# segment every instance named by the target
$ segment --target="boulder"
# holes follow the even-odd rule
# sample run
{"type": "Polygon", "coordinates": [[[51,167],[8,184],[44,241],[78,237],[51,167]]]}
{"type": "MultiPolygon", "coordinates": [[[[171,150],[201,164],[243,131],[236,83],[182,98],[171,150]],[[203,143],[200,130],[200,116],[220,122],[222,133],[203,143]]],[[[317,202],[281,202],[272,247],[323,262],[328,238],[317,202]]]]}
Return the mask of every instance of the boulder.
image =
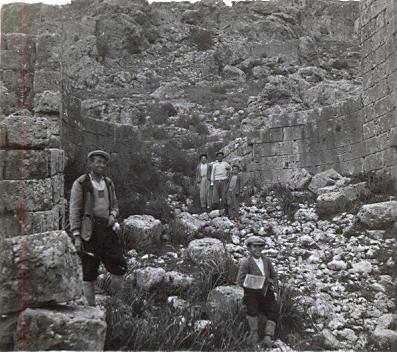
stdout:
{"type": "Polygon", "coordinates": [[[373,333],[373,337],[378,341],[381,346],[389,346],[387,345],[395,346],[397,343],[397,332],[393,329],[391,325],[397,322],[397,314],[386,314],[378,317],[377,325],[373,333]]]}
{"type": "Polygon", "coordinates": [[[167,303],[171,305],[174,309],[178,311],[182,311],[188,309],[190,305],[189,302],[177,296],[169,296],[167,299],[167,303]]]}
{"type": "Polygon", "coordinates": [[[186,288],[190,286],[194,280],[193,277],[179,272],[177,271],[170,271],[165,273],[165,282],[169,284],[173,287],[180,288],[186,288]]]}
{"type": "Polygon", "coordinates": [[[321,334],[323,340],[324,346],[333,350],[338,348],[342,345],[341,344],[336,337],[332,334],[330,330],[324,328],[321,334]]]}
{"type": "Polygon", "coordinates": [[[339,173],[332,169],[330,169],[323,172],[321,172],[313,176],[310,183],[308,187],[311,192],[318,194],[318,189],[328,186],[336,184],[336,182],[341,180],[344,178],[339,173]]]}
{"type": "Polygon", "coordinates": [[[137,269],[135,272],[135,277],[137,286],[145,290],[149,290],[153,287],[163,282],[165,282],[164,281],[166,277],[166,273],[164,269],[162,268],[148,267],[144,267],[146,268],[137,269]]]}
{"type": "Polygon", "coordinates": [[[217,229],[222,231],[223,230],[232,228],[234,225],[229,218],[225,217],[215,217],[217,218],[213,218],[210,222],[210,225],[217,229]]]}
{"type": "Polygon", "coordinates": [[[328,268],[335,271],[344,270],[347,268],[347,264],[344,261],[340,260],[333,260],[327,264],[328,268]]]}
{"type": "Polygon", "coordinates": [[[201,229],[206,225],[206,222],[195,217],[189,213],[187,212],[183,212],[179,214],[178,214],[175,219],[173,224],[174,230],[183,233],[186,237],[191,238],[198,234],[201,229]]]}
{"type": "Polygon", "coordinates": [[[203,238],[202,239],[192,240],[189,244],[187,248],[187,254],[190,259],[196,264],[202,264],[209,261],[216,261],[220,258],[227,255],[227,251],[225,247],[221,241],[217,239],[211,238],[203,238]]]}
{"type": "Polygon", "coordinates": [[[304,222],[311,221],[316,221],[318,220],[318,216],[316,212],[316,209],[312,208],[301,208],[297,210],[294,215],[294,219],[300,221],[304,222]]]}
{"type": "Polygon", "coordinates": [[[377,229],[379,230],[384,229],[393,224],[397,219],[397,201],[389,201],[383,202],[363,205],[358,213],[358,217],[360,221],[368,227],[372,229],[377,229]]]}
{"type": "Polygon", "coordinates": [[[352,266],[352,271],[356,273],[369,274],[372,270],[372,265],[369,261],[365,260],[364,260],[357,263],[353,263],[352,266]]]}
{"type": "Polygon", "coordinates": [[[362,198],[370,194],[370,191],[368,187],[366,182],[359,182],[361,183],[353,184],[340,188],[339,190],[346,198],[349,201],[354,201],[362,198]]]}
{"type": "Polygon", "coordinates": [[[312,178],[312,176],[310,172],[303,168],[304,169],[294,169],[291,173],[287,182],[288,185],[290,189],[295,191],[298,190],[302,190],[306,188],[310,182],[312,178]]]}
{"type": "Polygon", "coordinates": [[[243,300],[244,292],[242,288],[238,286],[218,286],[209,293],[207,300],[207,312],[211,320],[218,320],[226,317],[235,316],[239,310],[243,300]]]}
{"type": "Polygon", "coordinates": [[[160,220],[156,219],[150,215],[132,215],[123,221],[123,231],[127,234],[128,242],[128,249],[137,248],[142,248],[155,242],[159,241],[163,228],[160,220]]]}
{"type": "MultiPolygon", "coordinates": [[[[70,306],[58,306],[51,309],[26,309],[20,316],[18,323],[18,330],[23,323],[23,349],[28,350],[103,350],[106,336],[106,326],[105,314],[100,308],[94,307],[70,306]]],[[[15,337],[17,346],[19,337],[17,332],[15,337]]]]}
{"type": "Polygon", "coordinates": [[[223,75],[225,79],[229,79],[233,80],[244,81],[246,80],[246,76],[244,72],[238,68],[234,66],[228,65],[226,65],[223,70],[223,75]]]}
{"type": "Polygon", "coordinates": [[[25,307],[36,307],[48,303],[61,303],[80,298],[82,293],[81,285],[82,277],[80,260],[68,235],[63,231],[52,231],[38,234],[14,237],[3,240],[0,261],[0,284],[2,288],[0,292],[0,313],[4,314],[19,311],[21,307],[20,302],[21,288],[21,275],[23,275],[23,302],[25,307]]]}
{"type": "Polygon", "coordinates": [[[333,214],[344,210],[346,206],[348,201],[344,194],[339,191],[332,192],[324,193],[320,194],[317,198],[317,208],[319,213],[326,214],[333,214]]]}

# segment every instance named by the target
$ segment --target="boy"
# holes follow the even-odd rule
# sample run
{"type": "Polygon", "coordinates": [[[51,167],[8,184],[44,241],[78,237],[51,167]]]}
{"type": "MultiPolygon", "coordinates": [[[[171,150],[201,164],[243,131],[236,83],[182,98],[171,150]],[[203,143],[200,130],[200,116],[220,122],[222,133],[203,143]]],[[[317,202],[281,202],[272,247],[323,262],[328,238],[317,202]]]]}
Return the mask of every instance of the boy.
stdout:
{"type": "Polygon", "coordinates": [[[262,313],[267,317],[264,342],[265,346],[271,348],[279,313],[279,307],[276,301],[274,291],[278,287],[277,276],[270,259],[263,255],[261,252],[264,246],[265,242],[260,236],[251,236],[244,242],[249,252],[249,256],[241,261],[240,264],[236,282],[238,285],[244,288],[244,298],[243,300],[247,307],[247,318],[250,330],[252,343],[254,344],[258,343],[258,315],[262,313]],[[257,280],[258,287],[256,287],[248,280],[247,275],[256,275],[253,278],[257,280]],[[261,278],[263,282],[260,284],[261,278]]]}
{"type": "Polygon", "coordinates": [[[240,178],[239,173],[240,169],[238,165],[233,165],[232,168],[232,175],[228,183],[227,192],[227,197],[228,213],[230,218],[235,220],[238,218],[239,214],[239,204],[238,197],[240,193],[240,178]]]}

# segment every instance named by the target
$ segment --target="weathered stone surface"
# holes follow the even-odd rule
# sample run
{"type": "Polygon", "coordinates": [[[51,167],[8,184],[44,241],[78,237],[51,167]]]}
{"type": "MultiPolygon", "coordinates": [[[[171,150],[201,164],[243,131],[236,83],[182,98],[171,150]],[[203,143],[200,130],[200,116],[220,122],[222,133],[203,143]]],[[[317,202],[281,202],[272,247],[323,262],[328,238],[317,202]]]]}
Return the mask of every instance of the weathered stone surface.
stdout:
{"type": "Polygon", "coordinates": [[[165,275],[165,282],[176,288],[186,288],[190,286],[194,280],[193,277],[179,272],[177,271],[167,271],[165,275]]]}
{"type": "MultiPolygon", "coordinates": [[[[24,338],[23,345],[24,349],[31,350],[103,350],[106,336],[106,323],[104,311],[96,307],[68,306],[55,306],[51,309],[26,309],[20,316],[18,323],[18,330],[23,325],[23,334],[24,338]]],[[[18,343],[18,335],[16,335],[16,343],[18,343]]]]}
{"type": "Polygon", "coordinates": [[[21,275],[23,275],[23,304],[27,307],[36,307],[46,303],[62,303],[81,297],[81,264],[74,247],[68,235],[62,231],[54,231],[37,234],[15,237],[4,240],[2,250],[0,280],[2,289],[0,293],[0,312],[4,314],[17,311],[21,308],[20,295],[21,275]]]}
{"type": "Polygon", "coordinates": [[[166,278],[166,272],[163,268],[145,267],[147,268],[138,269],[135,271],[135,275],[137,286],[143,289],[148,290],[164,281],[166,278]]]}
{"type": "Polygon", "coordinates": [[[225,79],[229,79],[241,81],[245,81],[246,77],[245,73],[237,67],[229,65],[226,65],[223,70],[223,75],[225,79]]]}
{"type": "Polygon", "coordinates": [[[318,193],[318,189],[328,186],[333,185],[339,180],[341,180],[343,177],[333,169],[331,169],[326,171],[318,173],[314,175],[308,187],[310,191],[315,192],[313,193],[318,193]]]}
{"type": "Polygon", "coordinates": [[[58,230],[59,228],[60,215],[58,207],[54,207],[53,209],[45,211],[26,212],[23,218],[19,218],[18,214],[6,214],[0,215],[0,237],[7,238],[19,235],[22,233],[29,234],[58,230]]]}
{"type": "Polygon", "coordinates": [[[9,351],[14,350],[14,335],[16,330],[18,318],[18,313],[13,313],[9,314],[0,316],[0,351],[9,351]]]}
{"type": "Polygon", "coordinates": [[[343,193],[338,191],[334,192],[331,192],[320,194],[317,199],[317,208],[320,213],[327,214],[332,214],[341,211],[343,211],[347,204],[347,199],[343,193]]]}
{"type": "Polygon", "coordinates": [[[365,274],[369,274],[372,270],[373,269],[372,264],[368,261],[366,260],[364,260],[357,263],[353,263],[352,266],[352,271],[356,273],[365,274]]]}
{"type": "Polygon", "coordinates": [[[132,215],[123,221],[123,230],[127,235],[129,240],[128,243],[128,249],[136,248],[140,248],[146,246],[159,240],[162,232],[163,227],[160,220],[156,219],[152,216],[148,215],[132,215]]]}
{"type": "Polygon", "coordinates": [[[373,337],[378,341],[380,345],[385,347],[388,346],[395,346],[397,343],[397,332],[390,326],[397,321],[397,314],[385,314],[378,318],[377,324],[376,328],[373,333],[373,337]]]}
{"type": "Polygon", "coordinates": [[[204,239],[199,239],[191,241],[188,246],[187,251],[188,256],[194,263],[199,264],[209,261],[213,260],[214,261],[218,260],[221,257],[227,255],[226,249],[221,241],[217,239],[211,238],[202,238],[204,239]]]}
{"type": "Polygon", "coordinates": [[[187,212],[182,212],[176,216],[174,224],[176,229],[181,232],[186,234],[186,237],[191,238],[195,236],[201,229],[205,224],[205,222],[195,217],[189,213],[187,212]]]}
{"type": "Polygon", "coordinates": [[[207,312],[211,320],[218,320],[230,316],[235,316],[239,310],[242,303],[244,292],[242,288],[238,286],[218,286],[209,293],[207,300],[207,312]]]}
{"type": "MultiPolygon", "coordinates": [[[[0,194],[7,194],[7,197],[0,197],[0,213],[17,211],[20,207],[20,202],[22,198],[24,211],[38,211],[51,209],[53,204],[52,199],[52,186],[51,179],[34,180],[25,180],[21,181],[11,180],[6,180],[0,181],[0,194]]],[[[59,191],[63,193],[63,188],[59,191]]]]}
{"type": "Polygon", "coordinates": [[[169,296],[167,299],[167,303],[169,303],[175,310],[179,311],[183,311],[189,308],[190,305],[189,302],[179,297],[175,296],[169,296]]]}
{"type": "Polygon", "coordinates": [[[48,165],[49,161],[47,152],[43,150],[27,150],[22,153],[21,151],[17,150],[10,150],[5,152],[5,158],[4,179],[8,180],[29,179],[38,179],[45,178],[49,176],[48,169],[48,165]]]}
{"type": "Polygon", "coordinates": [[[290,189],[293,190],[302,190],[306,188],[310,182],[312,178],[312,176],[310,172],[309,172],[305,169],[294,169],[291,173],[289,179],[287,183],[290,189]]]}
{"type": "Polygon", "coordinates": [[[22,116],[12,115],[3,120],[1,129],[5,129],[6,136],[5,140],[8,147],[21,148],[19,147],[36,148],[42,148],[49,144],[49,136],[48,131],[49,123],[47,119],[43,117],[22,116]]]}
{"type": "Polygon", "coordinates": [[[390,202],[385,202],[369,204],[363,205],[360,210],[358,214],[359,220],[368,227],[372,229],[383,229],[393,224],[397,219],[397,201],[388,201],[390,202]]]}
{"type": "Polygon", "coordinates": [[[51,114],[58,114],[59,112],[60,105],[61,101],[61,97],[59,92],[57,91],[51,91],[47,90],[40,93],[36,94],[34,100],[34,110],[36,113],[51,114]]]}

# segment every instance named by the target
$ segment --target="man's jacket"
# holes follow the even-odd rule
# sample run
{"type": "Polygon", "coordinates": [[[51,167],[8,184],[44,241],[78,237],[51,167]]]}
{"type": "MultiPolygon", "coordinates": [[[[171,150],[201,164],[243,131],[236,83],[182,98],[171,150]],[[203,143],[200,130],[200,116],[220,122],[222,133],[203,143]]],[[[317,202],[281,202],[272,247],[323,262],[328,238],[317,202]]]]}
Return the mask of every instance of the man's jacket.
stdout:
{"type": "MultiPolygon", "coordinates": [[[[239,270],[237,275],[236,284],[242,287],[246,276],[248,274],[254,275],[263,276],[262,272],[255,262],[251,255],[246,258],[242,259],[239,266],[239,270]]],[[[263,255],[261,257],[263,261],[266,280],[265,279],[265,284],[263,290],[265,295],[270,286],[273,286],[274,290],[278,290],[278,284],[277,275],[275,270],[269,258],[263,255]]]]}
{"type": "Polygon", "coordinates": [[[233,189],[231,191],[230,189],[231,179],[233,176],[233,175],[229,177],[227,188],[228,192],[230,192],[236,195],[239,195],[240,193],[241,180],[240,175],[237,175],[237,178],[236,183],[233,189]]]}
{"type": "MultiPolygon", "coordinates": [[[[94,204],[93,188],[89,174],[84,174],[74,181],[71,192],[69,212],[69,217],[71,232],[79,231],[82,238],[87,241],[90,239],[92,231],[93,212],[94,204]]],[[[114,185],[110,178],[104,177],[109,197],[109,203],[110,205],[109,214],[117,217],[119,210],[114,185]]]]}
{"type": "MultiPolygon", "coordinates": [[[[201,180],[201,167],[202,163],[200,162],[199,162],[196,168],[196,182],[198,182],[198,184],[201,180]]],[[[208,180],[210,181],[211,178],[212,166],[210,163],[207,163],[207,175],[206,175],[208,180]]]]}

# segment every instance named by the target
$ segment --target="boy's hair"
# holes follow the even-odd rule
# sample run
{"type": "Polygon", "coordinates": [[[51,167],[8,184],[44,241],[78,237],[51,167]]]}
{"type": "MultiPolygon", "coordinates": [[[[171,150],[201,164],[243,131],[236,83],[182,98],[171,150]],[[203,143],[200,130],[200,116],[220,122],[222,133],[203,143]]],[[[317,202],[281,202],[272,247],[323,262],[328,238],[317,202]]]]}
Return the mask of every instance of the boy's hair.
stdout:
{"type": "Polygon", "coordinates": [[[239,165],[234,164],[233,166],[232,164],[232,168],[235,168],[239,170],[240,172],[240,168],[239,165]]]}

